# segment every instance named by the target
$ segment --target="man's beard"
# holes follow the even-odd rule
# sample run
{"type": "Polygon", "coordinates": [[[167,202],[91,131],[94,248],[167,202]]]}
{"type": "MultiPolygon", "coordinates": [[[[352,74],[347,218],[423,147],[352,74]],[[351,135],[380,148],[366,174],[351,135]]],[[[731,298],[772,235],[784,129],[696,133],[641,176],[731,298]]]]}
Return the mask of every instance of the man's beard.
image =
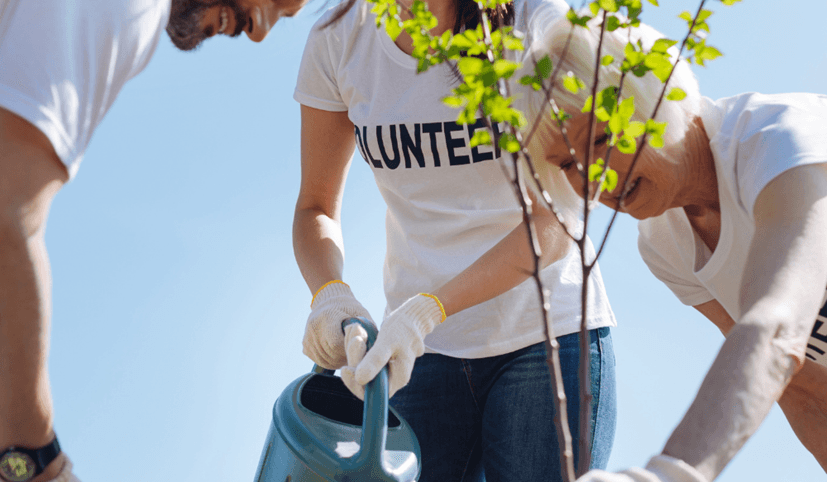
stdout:
{"type": "Polygon", "coordinates": [[[236,36],[240,34],[247,22],[247,15],[234,0],[217,0],[210,2],[203,2],[199,0],[172,0],[170,17],[166,30],[173,44],[181,50],[186,51],[196,49],[208,36],[201,24],[202,19],[208,9],[215,6],[225,6],[231,9],[236,18],[236,29],[230,36],[236,36]]]}

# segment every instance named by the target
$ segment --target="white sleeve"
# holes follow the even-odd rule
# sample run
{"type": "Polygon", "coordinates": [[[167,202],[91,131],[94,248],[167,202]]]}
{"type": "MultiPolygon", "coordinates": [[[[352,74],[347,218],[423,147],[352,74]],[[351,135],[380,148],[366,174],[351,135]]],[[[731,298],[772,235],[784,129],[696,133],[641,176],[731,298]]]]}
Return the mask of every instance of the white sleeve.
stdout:
{"type": "Polygon", "coordinates": [[[321,17],[310,31],[301,62],[296,86],[293,97],[300,104],[322,110],[338,112],[347,111],[349,107],[344,103],[339,89],[336,68],[332,59],[341,59],[341,50],[337,56],[332,50],[342,48],[341,38],[337,34],[339,30],[338,23],[323,29],[319,27],[330,17],[329,13],[321,17]]]}
{"type": "Polygon", "coordinates": [[[688,306],[695,306],[715,299],[710,292],[698,281],[693,272],[691,260],[695,254],[688,248],[693,238],[691,233],[678,233],[675,229],[671,229],[665,216],[672,213],[668,213],[639,223],[638,247],[642,258],[652,273],[670,289],[682,303],[688,306]]]}
{"type": "Polygon", "coordinates": [[[811,94],[783,94],[774,96],[766,96],[765,106],[748,110],[749,119],[737,140],[737,150],[736,167],[740,202],[751,218],[754,214],[753,208],[759,194],[771,181],[781,174],[794,167],[810,164],[827,162],[827,96],[811,94]]]}

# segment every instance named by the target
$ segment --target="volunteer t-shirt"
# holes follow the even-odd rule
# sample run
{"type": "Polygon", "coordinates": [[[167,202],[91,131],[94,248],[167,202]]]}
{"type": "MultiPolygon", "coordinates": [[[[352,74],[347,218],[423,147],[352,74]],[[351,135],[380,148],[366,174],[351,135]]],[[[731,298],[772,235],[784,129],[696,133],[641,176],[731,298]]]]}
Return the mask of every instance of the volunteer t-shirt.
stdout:
{"type": "MultiPolygon", "coordinates": [[[[361,0],[337,23],[325,29],[318,28],[331,14],[324,15],[310,33],[293,98],[306,106],[329,111],[347,111],[354,128],[356,144],[388,207],[386,217],[387,243],[384,279],[388,313],[419,292],[432,292],[465,269],[520,224],[522,217],[513,189],[505,175],[501,151],[488,146],[469,147],[469,140],[483,124],[461,125],[456,122],[458,111],[441,102],[456,83],[455,74],[444,64],[417,75],[415,60],[400,50],[382,29],[377,29],[369,4],[361,0]]],[[[451,316],[426,338],[426,350],[458,357],[476,358],[506,353],[542,341],[545,337],[538,293],[534,281],[530,279],[501,296],[451,316]]],[[[581,272],[578,251],[573,247],[566,257],[542,271],[542,279],[550,290],[554,333],[558,336],[579,331],[581,272]]],[[[566,14],[569,5],[562,1],[516,0],[514,28],[531,41],[554,19],[566,14]]],[[[589,328],[615,325],[598,267],[589,278],[589,328]]]]}

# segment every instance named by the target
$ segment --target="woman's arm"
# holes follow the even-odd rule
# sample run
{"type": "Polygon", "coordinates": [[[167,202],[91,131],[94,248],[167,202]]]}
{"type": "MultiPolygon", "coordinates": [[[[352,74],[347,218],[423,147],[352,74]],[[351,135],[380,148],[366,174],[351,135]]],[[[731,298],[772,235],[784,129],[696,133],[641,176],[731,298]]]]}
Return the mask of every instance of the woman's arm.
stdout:
{"type": "Polygon", "coordinates": [[[756,229],[749,251],[741,289],[741,318],[730,332],[687,413],[665,445],[664,454],[684,460],[710,480],[714,479],[762,422],[775,401],[779,399],[790,379],[803,364],[806,343],[827,282],[827,250],[822,246],[827,235],[827,166],[820,164],[794,168],[777,177],[759,194],[754,211],[756,229]]]}
{"type": "MultiPolygon", "coordinates": [[[[348,348],[348,362],[351,367],[342,368],[342,378],[350,390],[358,397],[364,391],[363,386],[375,377],[382,367],[389,363],[389,396],[393,394],[408,383],[416,358],[424,353],[424,337],[448,316],[491,299],[509,290],[527,279],[534,272],[533,253],[524,221],[470,266],[430,295],[414,295],[388,315],[383,324],[375,344],[354,369],[352,363],[358,360],[360,356],[351,356],[352,349],[348,348]],[[435,303],[431,296],[437,296],[439,303],[435,303]]],[[[571,243],[555,215],[541,208],[535,209],[532,219],[536,229],[538,243],[542,253],[539,266],[544,267],[565,255],[571,243]]]]}
{"type": "Polygon", "coordinates": [[[341,206],[345,183],[355,146],[353,125],[345,112],[331,112],[301,105],[301,185],[294,216],[293,231],[293,241],[294,253],[301,272],[310,290],[314,293],[327,282],[343,278],[344,250],[341,227],[341,206]]]}
{"type": "MultiPolygon", "coordinates": [[[[523,222],[471,265],[433,293],[441,301],[448,316],[496,297],[515,287],[530,277],[534,271],[533,258],[533,251],[530,244],[525,222],[523,222]]],[[[571,240],[560,225],[555,215],[535,202],[532,217],[542,254],[541,269],[565,256],[571,244],[571,240]]]]}

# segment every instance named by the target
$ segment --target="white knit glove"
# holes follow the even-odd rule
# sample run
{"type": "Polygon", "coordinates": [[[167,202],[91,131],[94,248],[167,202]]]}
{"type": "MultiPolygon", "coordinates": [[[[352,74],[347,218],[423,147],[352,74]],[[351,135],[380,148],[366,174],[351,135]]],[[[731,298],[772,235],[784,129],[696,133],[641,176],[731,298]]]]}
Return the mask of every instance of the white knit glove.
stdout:
{"type": "Polygon", "coordinates": [[[342,368],[341,375],[345,384],[358,398],[363,399],[365,385],[375,377],[386,364],[389,368],[389,397],[409,382],[415,359],[424,353],[424,337],[445,319],[444,309],[439,301],[431,295],[420,294],[411,298],[390,314],[383,323],[373,347],[365,354],[364,349],[357,348],[355,339],[353,346],[348,348],[348,367],[342,368]]]}
{"type": "Polygon", "coordinates": [[[619,473],[613,473],[600,470],[592,470],[577,479],[577,482],[710,482],[699,473],[694,467],[679,459],[662,454],[654,457],[650,460],[645,469],[641,468],[631,468],[619,473]]]}
{"type": "Polygon", "coordinates": [[[342,332],[342,321],[354,317],[363,317],[373,322],[367,310],[357,301],[348,285],[338,280],[322,287],[315,295],[311,303],[311,312],[308,319],[303,340],[303,353],[321,367],[335,370],[347,364],[346,347],[355,340],[358,346],[360,337],[363,341],[367,335],[364,329],[358,324],[351,324],[342,332]]]}

